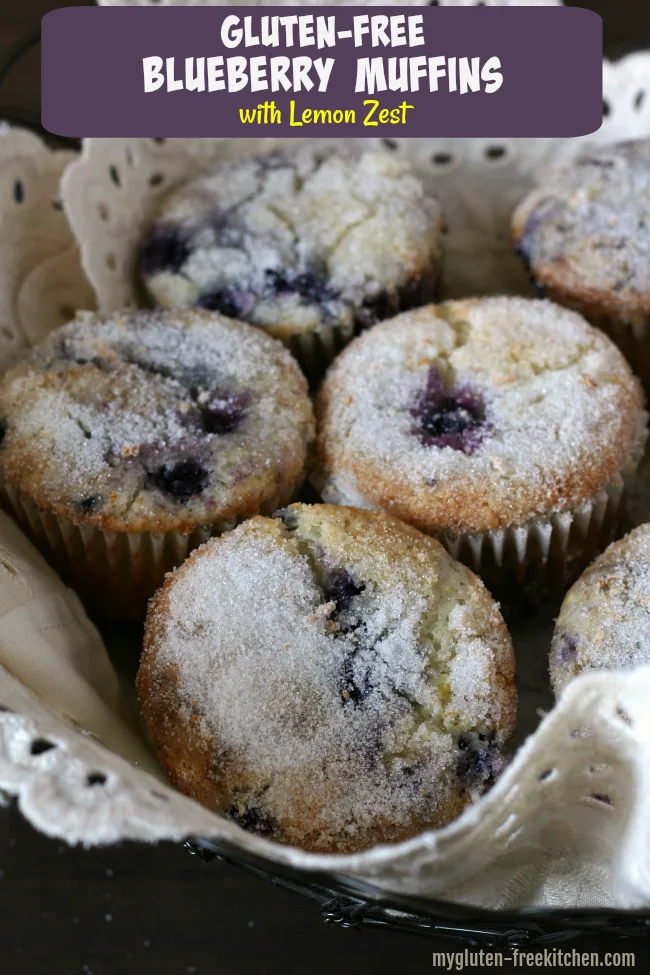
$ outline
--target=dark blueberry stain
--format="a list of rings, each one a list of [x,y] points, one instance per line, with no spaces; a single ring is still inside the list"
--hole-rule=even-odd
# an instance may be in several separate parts
[[[361,668],[358,664],[358,655],[357,651],[353,651],[344,658],[341,674],[341,696],[344,702],[357,706],[362,704],[367,698],[373,686],[371,681],[370,668],[366,665]]]
[[[411,415],[417,422],[416,433],[425,446],[448,447],[462,452],[467,455],[473,454],[481,445],[490,428],[487,422],[485,406],[479,393],[472,390],[469,386],[447,389],[439,372],[435,367],[430,367],[425,388],[419,395],[410,411]]]
[[[275,831],[276,827],[271,817],[266,813],[260,809],[252,806],[245,806],[241,809],[235,805],[226,811],[225,815],[246,830],[264,836],[272,835]]]
[[[335,607],[329,618],[331,622],[335,622],[338,634],[353,634],[358,643],[345,655],[342,663],[339,682],[341,698],[345,704],[359,705],[366,699],[372,688],[370,669],[367,662],[361,662],[359,655],[359,650],[363,644],[365,635],[365,628],[362,621],[353,610],[353,602],[365,589],[365,584],[356,582],[346,569],[334,569],[323,579],[323,593],[326,600],[334,602]]]
[[[265,273],[266,281],[266,290],[272,296],[280,296],[288,294],[295,294],[304,302],[311,304],[322,305],[337,298],[338,294],[334,290],[329,283],[326,268],[314,266],[296,274],[289,274],[273,269],[267,269]]]
[[[7,430],[7,426],[4,420],[0,419],[0,445],[3,443],[6,436]]]
[[[488,786],[494,781],[497,765],[494,754],[495,746],[495,736],[493,732],[488,735],[480,734],[460,734],[457,741],[458,747],[461,752],[456,764],[456,773],[460,781],[465,787]]]
[[[216,311],[230,318],[245,320],[251,314],[255,306],[256,298],[251,292],[225,286],[208,289],[201,293],[195,302],[196,306],[208,310]]]
[[[195,496],[200,495],[207,485],[209,480],[209,474],[201,464],[194,460],[186,459],[171,463],[167,463],[148,473],[148,486],[155,487],[163,493],[182,503],[186,502]]]
[[[576,639],[567,633],[564,633],[561,638],[556,651],[558,661],[562,664],[567,664],[575,659],[577,652],[577,643]]]
[[[357,584],[349,573],[343,569],[332,571],[332,573],[326,578],[324,585],[324,593],[327,601],[334,601],[336,605],[336,613],[345,611],[349,609],[354,598],[362,593],[366,587],[362,584]]]
[[[97,495],[95,496],[90,496],[76,502],[74,506],[85,513],[89,513],[101,506],[103,498]]]
[[[234,394],[221,394],[215,391],[206,403],[200,406],[201,426],[206,433],[224,435],[236,430],[245,418],[251,399],[250,394],[246,393]]]
[[[159,224],[154,226],[148,235],[143,240],[140,250],[140,268],[143,275],[148,276],[164,271],[178,272],[188,258],[190,252],[187,237],[178,227],[170,224]]]

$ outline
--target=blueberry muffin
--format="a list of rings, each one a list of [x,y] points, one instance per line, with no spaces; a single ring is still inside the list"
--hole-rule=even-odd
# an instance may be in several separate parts
[[[386,510],[443,541],[455,557],[470,564],[499,595],[514,585],[530,589],[531,597],[554,585],[564,586],[608,542],[618,519],[624,487],[636,469],[647,431],[641,388],[615,344],[576,313],[542,300],[498,297],[449,302],[408,312],[380,324],[355,340],[332,365],[319,394],[317,413],[319,424],[317,485],[326,501]]]
[[[650,664],[650,525],[644,524],[610,546],[583,574],[566,595],[555,627],[550,658],[550,673],[552,686],[558,696],[570,681],[582,672],[596,670],[622,670]]]
[[[256,329],[203,310],[174,312],[128,312],[105,319],[88,313],[54,332],[0,380],[0,499],[64,576],[96,608],[116,616],[143,616],[148,599],[170,569],[200,542],[259,512],[270,512],[293,497],[302,481],[313,432],[313,415],[303,375],[283,345]]]
[[[160,214],[140,247],[140,274],[146,290],[155,302],[167,308],[201,306],[256,325],[288,344],[309,375],[319,375],[338,350],[360,329],[404,309],[432,300],[439,274],[441,217],[438,202],[428,196],[407,163],[383,153],[311,144],[227,163],[181,187],[164,201]]]
[[[535,284],[548,297],[579,311],[613,337],[647,387],[650,382],[650,149],[650,139],[601,147],[591,147],[576,159],[560,167],[521,203],[513,216],[513,230],[515,242]]]
[[[255,518],[199,549],[167,580],[150,605],[137,684],[140,706],[162,765],[179,789],[259,835],[317,852],[350,853],[444,825],[495,779],[504,764],[504,749],[514,726],[516,702],[511,641],[496,605],[480,581],[433,540],[383,514],[333,506],[297,504],[277,513],[275,519]]]

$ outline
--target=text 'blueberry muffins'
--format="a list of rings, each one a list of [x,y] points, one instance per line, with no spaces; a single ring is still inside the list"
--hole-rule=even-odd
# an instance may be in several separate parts
[[[630,669],[650,663],[650,524],[639,527],[612,545],[588,568],[567,593],[556,623],[550,658],[550,676],[555,693],[559,694],[570,680],[585,671]]]
[[[227,163],[176,190],[167,200],[141,248],[140,269],[145,288],[158,304],[168,307],[202,306],[261,327],[288,344],[309,376],[319,375],[357,329],[433,298],[440,271],[440,210],[406,163],[383,154],[311,145]]]
[[[516,706],[512,645],[500,613],[482,583],[434,540],[381,513],[323,505],[293,505],[273,519],[255,518],[200,548],[167,581],[151,603],[137,684],[140,706],[161,763],[179,789],[257,834],[317,852],[352,852],[444,825],[492,782],[504,764],[503,749],[513,730]]]
[[[620,347],[647,388],[650,379],[650,139],[600,147],[591,147],[574,160],[560,167],[521,203],[513,216],[513,231],[516,245],[535,283],[548,297],[583,313],[591,322],[607,331]]]
[[[387,510],[426,532],[440,537],[455,557],[467,562],[496,590],[505,582],[538,587],[563,583],[609,541],[618,517],[625,482],[634,474],[647,433],[641,388],[614,343],[577,314],[545,301],[516,298],[487,298],[450,302],[402,314],[357,338],[332,365],[318,397],[319,465],[317,483],[325,500]]]
[[[301,484],[313,434],[313,415],[303,375],[283,346],[257,329],[215,314],[197,310],[181,312],[129,312],[105,319],[88,313],[54,332],[0,381],[0,416],[3,434],[0,449],[0,499],[60,571],[92,604],[114,616],[143,616],[146,602],[167,572],[198,544],[254,514],[268,512],[291,500]]]

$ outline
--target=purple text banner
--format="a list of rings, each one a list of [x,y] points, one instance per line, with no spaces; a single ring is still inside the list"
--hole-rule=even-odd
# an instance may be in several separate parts
[[[602,20],[595,13],[579,8],[553,7],[72,7],[49,12],[42,21],[42,121],[51,133],[73,137],[488,137],[576,137],[599,129],[602,119]]]

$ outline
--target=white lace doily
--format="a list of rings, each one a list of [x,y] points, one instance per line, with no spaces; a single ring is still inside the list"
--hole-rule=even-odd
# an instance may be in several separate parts
[[[71,151],[49,151],[36,136],[22,130],[4,129],[0,134],[0,363],[5,364],[21,349],[38,341],[49,331],[69,319],[77,308],[94,306],[94,294],[80,266],[78,248],[63,210],[59,192],[60,179],[64,169],[76,155]]]
[[[100,638],[79,604],[5,515],[0,516],[0,788],[17,795],[23,812],[39,830],[71,842],[107,843],[126,838],[148,841],[202,835],[291,867],[332,872],[389,890],[491,907],[552,906],[650,906],[650,712],[650,667],[632,673],[586,675],[575,681],[538,727],[538,708],[551,709],[545,668],[552,623],[520,626],[515,633],[521,701],[517,756],[489,794],[446,828],[399,845],[343,857],[308,855],[247,833],[175,792],[164,780],[144,741],[128,690],[112,670]],[[14,131],[0,137],[0,293],[1,327],[8,329],[0,353],[34,341],[68,314],[68,307],[88,307],[96,297],[102,308],[112,308],[135,298],[134,263],[136,243],[160,196],[222,155],[255,150],[251,140],[227,143],[217,140],[87,140],[78,159],[49,152],[33,137]],[[442,199],[449,219],[447,292],[463,294],[526,288],[520,267],[510,252],[508,224],[512,206],[550,163],[578,148],[581,140],[397,141],[384,151],[405,153]],[[650,134],[650,55],[635,55],[604,69],[607,116],[597,142]],[[67,162],[61,192],[83,261],[82,273],[75,242],[62,213],[53,207],[60,171]],[[635,497],[635,519],[650,519],[650,490]]]

